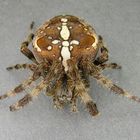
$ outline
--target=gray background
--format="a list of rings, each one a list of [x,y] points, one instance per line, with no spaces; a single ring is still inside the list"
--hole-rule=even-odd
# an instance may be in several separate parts
[[[91,24],[96,29],[97,33],[102,35],[108,45],[110,52],[110,61],[119,63],[123,66],[123,70],[107,70],[104,74],[124,88],[136,95],[140,96],[140,38],[140,0],[0,0],[0,95],[11,89],[20,82],[28,77],[29,73],[28,71],[8,72],[4,69],[8,66],[17,63],[22,63],[26,62],[29,63],[31,62],[20,53],[20,44],[25,38],[28,33],[28,28],[31,21],[34,20],[37,27],[45,21],[58,14],[72,14],[83,18]],[[98,108],[102,114],[99,117],[93,118],[87,113],[85,107],[81,102],[79,105],[79,113],[74,114],[70,112],[68,107],[63,110],[55,110],[52,105],[51,98],[47,97],[42,94],[31,104],[27,106],[23,109],[14,113],[10,112],[8,106],[20,99],[25,94],[23,93],[18,96],[0,102],[0,140],[140,140],[140,104],[129,101],[129,100],[119,96],[111,94],[108,90],[102,88],[93,80],[91,90],[92,96],[97,103]]]

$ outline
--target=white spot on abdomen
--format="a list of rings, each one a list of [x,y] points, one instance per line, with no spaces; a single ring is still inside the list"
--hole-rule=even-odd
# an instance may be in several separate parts
[[[79,41],[75,40],[72,40],[70,43],[70,44],[79,45]]]
[[[48,39],[52,39],[52,37],[50,36],[48,36]]]
[[[57,44],[61,41],[59,40],[54,40],[53,39],[52,44]]]
[[[61,22],[67,22],[69,20],[65,18],[63,18],[62,17]]]
[[[48,46],[47,49],[50,50],[52,49],[52,46]]]
[[[73,46],[70,46],[70,52],[73,48]]]
[[[57,27],[58,30],[61,30],[61,27]]]

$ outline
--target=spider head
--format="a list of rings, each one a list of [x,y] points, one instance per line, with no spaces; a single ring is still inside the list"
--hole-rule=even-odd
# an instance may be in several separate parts
[[[35,38],[33,43],[34,47],[34,51],[37,57],[42,60],[46,59],[50,61],[52,61],[57,59],[61,60],[66,72],[68,70],[67,61],[67,60],[72,59],[75,63],[79,61],[80,58],[87,57],[95,57],[96,54],[98,49],[97,45],[98,43],[98,38],[94,30],[88,25],[84,22],[78,18],[73,16],[67,15],[65,16],[58,16],[53,18],[49,21],[44,24],[37,30]]]

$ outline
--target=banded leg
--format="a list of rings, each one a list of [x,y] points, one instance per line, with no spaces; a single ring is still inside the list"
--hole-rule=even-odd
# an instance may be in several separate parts
[[[37,87],[36,85],[36,89],[35,87],[30,94],[26,94],[23,98],[16,103],[10,106],[10,111],[15,111],[20,109],[30,102],[31,100],[32,102],[32,98],[38,96],[41,91],[46,87],[46,81],[42,80],[44,81],[40,82],[40,83]]]
[[[46,94],[48,96],[52,96],[53,100],[53,102],[54,108],[58,109],[62,109],[63,107],[63,103],[61,102],[60,101],[58,97],[58,92],[60,91],[62,82],[63,81],[59,80],[57,81],[56,81],[55,85],[54,85],[49,92],[47,89]]]
[[[64,105],[65,104],[61,102],[56,94],[53,96],[53,102],[54,108],[58,109],[62,109]]]
[[[111,63],[107,64],[102,64],[98,66],[101,67],[102,70],[107,69],[105,68],[116,69],[121,69],[122,67],[116,63]]]
[[[21,92],[25,90],[25,88],[29,86],[29,84],[30,86],[32,82],[38,79],[40,75],[38,74],[34,74],[34,75],[30,77],[26,80],[24,81],[12,90],[3,95],[0,96],[0,100],[4,99],[8,97],[14,96]]]
[[[95,116],[99,114],[96,104],[94,103],[92,99],[87,92],[83,83],[79,81],[76,85],[75,88],[75,92],[80,96],[82,100],[85,104],[89,112],[92,116]]]
[[[71,107],[71,111],[74,112],[78,112],[77,105],[78,94],[75,92],[75,82],[72,78],[71,80],[68,76],[67,83],[67,90],[70,94],[71,93],[69,101],[70,101]]]
[[[72,92],[71,106],[71,111],[74,112],[78,112],[77,106],[77,102],[78,94],[77,95],[74,88]]]
[[[29,45],[32,41],[34,37],[34,34],[32,33],[31,32],[28,36],[26,41],[22,42],[21,47],[21,49],[20,49],[23,54],[35,63],[38,64],[38,63],[35,58],[33,54],[29,49],[28,47]],[[32,22],[30,26],[31,31],[34,25],[34,22]]]
[[[85,63],[83,63],[83,67],[87,70],[89,74],[95,78],[103,87],[107,88],[117,94],[121,95],[137,102],[140,102],[140,98],[134,95],[132,95],[128,92],[120,87],[116,85],[109,79],[101,74],[101,69],[97,67],[97,66],[92,63],[91,65],[91,63],[87,61],[86,65]]]
[[[80,75],[81,73],[81,78],[83,81],[87,90],[89,89],[90,85],[89,75],[86,70],[82,68],[81,71]]]
[[[56,63],[54,63],[51,68],[49,73],[48,74],[44,79],[45,80],[43,80],[33,89],[31,93],[24,96],[24,98],[23,98],[16,103],[10,106],[10,110],[13,111],[15,111],[22,108],[24,106],[28,104],[33,98],[33,97],[37,97],[41,91],[45,88],[49,87],[49,85],[51,82],[52,81],[57,81],[60,77],[61,76],[60,73],[62,71],[62,67],[60,67],[60,64]],[[58,71],[55,70],[57,69]]]
[[[138,102],[140,102],[140,98],[136,96],[132,95],[128,92],[120,87],[116,85],[110,80],[106,77],[100,74],[95,74],[97,75],[92,75],[102,86],[107,88],[117,94],[121,95],[130,99],[131,100]]]
[[[81,73],[81,80],[82,80],[85,87],[87,93],[89,90],[90,84],[89,77],[88,73],[83,69],[82,68],[80,75]],[[77,107],[77,103],[78,93],[77,94],[74,87],[74,90],[72,87],[69,89],[73,89],[72,91],[71,107],[71,111],[73,112],[77,112],[78,111]],[[71,84],[72,85],[72,81]]]
[[[98,65],[103,63],[107,61],[108,61],[108,56],[109,58],[108,54],[108,50],[105,46],[103,40],[103,39],[100,35],[99,38],[99,43],[98,44],[100,49],[100,53],[101,53],[99,57],[98,56],[94,62],[95,65]]]
[[[9,71],[13,70],[14,69],[18,70],[21,69],[30,69],[31,71],[35,71],[37,67],[37,65],[33,64],[28,64],[24,63],[26,64],[17,64],[13,66],[12,66],[5,68]]]
[[[69,69],[69,74],[72,80],[75,81],[75,93],[79,96],[80,96],[82,100],[85,104],[89,112],[92,116],[95,116],[99,114],[96,104],[94,103],[92,99],[87,92],[85,85],[82,80],[81,77],[81,76],[78,70],[75,66],[71,64],[71,61],[69,61],[68,64],[70,66]]]

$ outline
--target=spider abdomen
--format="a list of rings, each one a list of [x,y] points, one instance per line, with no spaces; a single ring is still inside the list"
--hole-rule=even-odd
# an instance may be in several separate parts
[[[62,63],[63,67],[64,66],[66,72],[68,69],[67,60],[71,59],[75,62],[77,62],[80,58],[89,56],[93,57],[96,55],[97,49],[98,38],[94,30],[88,25],[84,22],[78,18],[74,16],[67,15],[65,16],[58,16],[53,18],[49,21],[44,24],[37,30],[33,44],[34,46],[34,52],[37,57],[38,58],[42,60],[46,59],[50,61],[52,61],[58,59],[63,62]]]

